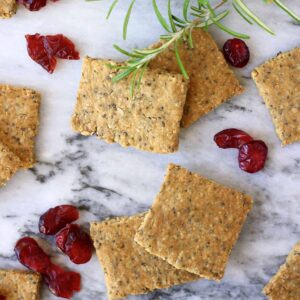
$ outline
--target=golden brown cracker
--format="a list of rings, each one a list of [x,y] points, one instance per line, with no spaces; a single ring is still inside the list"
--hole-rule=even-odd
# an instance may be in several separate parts
[[[216,44],[210,35],[205,31],[201,29],[197,29],[192,32],[194,47],[190,48],[187,43],[183,43],[179,48],[180,57],[189,76],[189,83],[186,104],[185,104],[183,117],[181,122],[183,127],[187,127],[209,112],[216,108],[223,103],[232,97],[241,94],[244,89],[240,84],[232,71],[227,64],[222,54],[219,50]],[[157,56],[149,65],[152,68],[164,69],[171,72],[180,72],[173,49],[171,48]],[[152,47],[157,47],[163,43],[160,42]]]
[[[300,48],[293,49],[294,50],[281,54],[258,67],[252,72],[252,76],[270,112],[277,133],[283,145],[290,144],[296,142],[300,142]]]
[[[4,19],[12,17],[16,12],[17,10],[17,1],[15,0],[0,0],[0,19],[2,18]]]
[[[17,156],[12,152],[11,152],[9,148],[0,142],[0,186],[1,186],[5,185],[8,180],[15,174],[20,167],[21,165],[21,161],[18,156]]]
[[[238,237],[246,217],[252,206],[252,199],[242,193],[216,183],[176,165],[170,164],[162,187],[151,209],[147,214],[135,237],[135,241],[152,254],[162,258],[177,268],[191,272],[205,278],[219,280],[223,277],[226,265],[231,251]]]
[[[175,285],[199,279],[199,276],[177,269],[173,267],[163,260],[150,254],[134,242],[134,236],[145,215],[137,215],[137,216],[117,218],[91,224],[91,236],[93,240],[99,260],[104,269],[109,297],[111,300],[118,299],[131,295],[142,294],[147,293],[156,289],[165,288]]]
[[[88,57],[84,59],[83,74],[78,94],[78,99],[72,121],[73,129],[85,135],[90,135],[95,133],[99,138],[104,140],[109,143],[116,142],[125,147],[132,146],[142,150],[160,153],[171,153],[178,149],[179,140],[180,122],[186,97],[186,90],[187,86],[182,75],[169,73],[164,71],[152,70],[146,70],[142,78],[140,90],[136,93],[134,97],[129,97],[130,78],[126,78],[114,84],[111,79],[117,74],[116,70],[109,67],[108,64],[116,65],[116,63],[99,59],[93,59]]]
[[[40,292],[41,276],[35,273],[27,272],[23,271],[9,270],[0,270],[0,295],[5,296],[7,300],[40,300]]]
[[[4,85],[0,85],[0,141],[4,144],[21,159],[23,168],[28,168],[32,167],[35,161],[35,138],[37,134],[39,123],[39,117],[40,95],[36,92],[30,89],[20,88]]]
[[[281,266],[277,273],[270,281],[265,287],[263,291],[267,298],[271,300],[295,300],[300,299],[300,241],[294,247],[288,256],[285,264]]]

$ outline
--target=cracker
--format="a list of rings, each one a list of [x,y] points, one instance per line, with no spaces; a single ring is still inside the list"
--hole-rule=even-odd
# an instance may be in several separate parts
[[[129,295],[143,294],[152,291],[156,289],[165,288],[175,285],[199,279],[199,276],[175,268],[159,258],[151,255],[141,247],[134,242],[134,236],[145,215],[136,215],[138,216],[116,218],[97,223],[91,223],[91,234],[99,260],[104,269],[109,297],[111,300],[120,299]]]
[[[39,117],[40,95],[36,92],[29,89],[13,87],[12,86],[0,85],[0,141],[4,144],[21,159],[22,164],[20,165],[24,168],[28,168],[32,167],[35,161],[34,146],[35,148],[35,137],[37,133],[39,122]]]
[[[5,296],[7,300],[40,300],[40,292],[41,276],[35,273],[27,272],[23,271],[9,270],[0,270],[0,295]]]
[[[21,165],[21,161],[18,156],[17,156],[9,150],[9,148],[0,142],[0,186],[3,186],[17,171],[19,169]]]
[[[241,94],[244,89],[240,84],[238,80],[227,64],[222,54],[219,50],[216,44],[210,35],[202,29],[198,29],[193,31],[194,48],[191,49],[186,43],[182,44],[179,48],[180,56],[183,63],[189,76],[189,82],[187,98],[181,123],[183,127],[187,127],[232,97]],[[157,56],[150,64],[150,68],[164,69],[171,72],[180,72],[173,49],[171,48]],[[162,43],[160,42],[152,47],[156,47]]]
[[[170,164],[162,187],[151,209],[147,214],[135,237],[135,241],[152,254],[162,258],[177,268],[191,272],[208,279],[220,280],[223,276],[230,253],[238,237],[246,217],[252,206],[252,199],[244,194],[216,183],[201,176],[190,172],[182,167]]]
[[[130,78],[126,78],[115,84],[110,80],[115,76],[117,71],[110,68],[107,64],[115,65],[116,63],[99,59],[93,59],[88,57],[84,59],[82,78],[78,94],[78,98],[74,114],[72,120],[73,129],[85,135],[91,135],[95,133],[99,138],[104,140],[109,143],[116,142],[125,147],[130,146],[143,150],[160,153],[170,153],[177,150],[179,141],[180,122],[186,97],[186,91],[187,85],[181,74],[171,74],[165,71],[151,70],[147,70],[142,78],[140,91],[132,98],[129,95],[129,90]]]
[[[15,13],[16,15],[17,8],[17,4],[16,0],[0,0],[0,18],[2,18],[4,19],[12,17]]]
[[[300,241],[294,247],[288,256],[286,261],[284,265],[282,265],[277,273],[270,281],[265,287],[263,291],[266,296],[271,300],[295,300],[300,299]]]
[[[281,141],[283,146],[289,144],[296,142],[300,142],[300,48],[293,49],[295,50],[280,54],[257,68],[252,72],[252,76],[270,112],[277,133]]]

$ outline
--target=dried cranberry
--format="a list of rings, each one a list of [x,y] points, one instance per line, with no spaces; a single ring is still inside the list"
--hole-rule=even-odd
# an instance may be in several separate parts
[[[239,167],[243,170],[249,173],[253,173],[257,172],[263,168],[264,167],[268,152],[268,148],[264,142],[259,140],[254,140],[249,142],[242,145],[239,151]]]
[[[36,241],[32,238],[28,237],[24,237],[18,241],[15,247],[15,253],[18,259],[23,265],[36,272],[43,273],[46,271],[51,262],[49,257],[40,247]]]
[[[79,53],[80,52],[76,51],[74,43],[63,35],[62,34],[59,34],[55,35],[47,35],[45,38],[45,47],[47,51],[58,58],[65,59],[73,60],[77,60],[80,59]]]
[[[6,296],[0,295],[0,300],[6,300]]]
[[[79,213],[77,208],[71,205],[61,205],[50,209],[41,216],[39,222],[39,231],[44,234],[49,235],[53,235],[66,226],[66,224],[73,222],[79,218]]]
[[[31,11],[37,11],[41,9],[42,7],[46,6],[47,2],[47,0],[18,0],[18,3],[22,4],[28,9]]]
[[[89,235],[85,232],[76,224],[69,224],[56,235],[56,244],[59,249],[67,255],[69,256],[70,260],[76,264],[82,264],[86,263],[91,259],[93,250],[93,246],[92,241]]]
[[[65,298],[69,299],[73,296],[74,292],[80,291],[81,287],[81,275],[75,272],[66,271],[58,266],[53,264],[51,264],[46,272],[43,277],[51,292],[56,296]]]
[[[245,132],[241,130],[233,128],[229,128],[231,129],[227,129],[220,132],[215,135],[214,140],[219,147],[224,149],[229,148],[239,148],[244,144],[253,140],[253,138]]]
[[[44,46],[44,37],[39,34],[34,34],[36,35],[26,35],[28,53],[31,58],[36,62],[39,64],[50,73],[53,73],[54,70],[57,62],[55,58],[52,54],[48,53]]]
[[[232,39],[227,40],[223,47],[223,51],[225,59],[229,62],[232,66],[240,68],[244,67],[249,61],[250,57],[250,53],[249,49],[244,41],[236,38]]]

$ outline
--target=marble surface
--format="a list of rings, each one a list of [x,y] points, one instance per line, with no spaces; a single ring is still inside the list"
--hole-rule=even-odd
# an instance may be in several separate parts
[[[70,121],[81,72],[81,61],[59,61],[58,68],[51,76],[27,57],[24,35],[28,33],[63,33],[75,41],[82,56],[87,55],[97,57],[122,59],[112,48],[112,44],[117,43],[129,48],[135,46],[143,47],[155,41],[162,30],[151,10],[151,1],[139,1],[133,12],[128,41],[121,40],[122,20],[128,3],[121,3],[108,22],[104,19],[110,1],[86,2],[82,0],[63,0],[56,3],[51,3],[40,12],[31,13],[20,7],[16,16],[10,20],[0,21],[0,82],[30,87],[42,92],[41,127],[37,142],[37,152],[38,162],[33,169],[19,172],[0,193],[0,268],[21,268],[13,253],[14,242],[23,235],[36,235],[39,216],[50,207],[64,203],[76,204],[81,210],[80,223],[87,227],[90,221],[101,220],[109,216],[132,214],[143,211],[149,208],[161,185],[167,164],[171,162],[177,163],[219,182],[250,194],[256,201],[230,258],[224,279],[219,283],[204,280],[130,299],[148,299],[207,300],[246,299],[257,300],[264,299],[261,290],[283,261],[291,248],[300,238],[300,143],[281,148],[268,112],[249,75],[253,68],[279,52],[299,46],[300,27],[293,23],[288,16],[279,10],[256,1],[253,6],[277,33],[275,37],[268,35],[255,26],[251,27],[235,14],[225,22],[237,30],[250,33],[252,37],[248,42],[252,54],[250,63],[245,69],[235,71],[247,89],[243,95],[225,104],[182,132],[179,152],[171,155],[157,155],[107,144],[92,137],[86,138],[71,132]],[[213,134],[227,127],[238,127],[265,141],[269,147],[269,158],[264,171],[252,175],[239,171],[236,159],[237,153],[233,150],[222,151],[213,144]],[[43,245],[61,264],[81,272],[83,279],[83,289],[73,298],[85,300],[107,299],[103,273],[95,256],[90,263],[77,267],[71,264],[51,246],[51,239]],[[212,33],[220,46],[229,37],[225,34],[212,28]],[[288,4],[300,13],[298,0],[286,0]],[[43,300],[57,299],[45,288],[43,292]],[[161,0],[160,6],[166,2]],[[174,1],[178,5],[181,1]]]

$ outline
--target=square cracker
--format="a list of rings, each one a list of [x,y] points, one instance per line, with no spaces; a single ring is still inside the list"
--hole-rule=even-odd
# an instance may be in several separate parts
[[[7,300],[40,300],[40,294],[41,276],[35,273],[27,272],[23,271],[9,270],[0,270],[0,295],[5,296]]]
[[[296,142],[300,142],[300,48],[293,49],[295,50],[280,54],[257,68],[252,72],[252,76],[258,88],[260,93],[269,109],[276,131],[283,145],[285,145]]]
[[[300,241],[294,247],[288,256],[286,261],[284,265],[282,265],[277,273],[270,281],[265,287],[263,291],[266,296],[271,300],[295,300],[300,299]]]
[[[0,142],[0,186],[3,186],[16,172],[19,169],[21,165],[21,161],[18,156],[11,152],[9,148]]]
[[[179,166],[170,164],[162,187],[151,209],[147,214],[135,237],[135,241],[152,254],[162,258],[177,268],[191,272],[208,279],[220,280],[223,276],[230,253],[238,237],[246,217],[252,206],[252,199],[242,193],[226,187],[193,173]]]
[[[111,80],[118,72],[107,65],[110,64],[115,65],[116,63],[99,59],[84,58],[82,79],[81,80],[75,112],[73,115],[72,122],[73,129],[85,135],[91,135],[95,133],[100,138],[109,143],[117,142],[125,147],[130,146],[143,150],[160,153],[170,153],[177,150],[179,141],[180,122],[183,112],[183,107],[185,102],[187,85],[182,75],[169,73],[164,71],[152,70],[147,70],[142,78],[140,90],[132,99],[129,95],[129,90],[130,78],[126,78],[115,84]]]
[[[2,18],[4,19],[12,17],[16,12],[17,10],[17,1],[15,0],[0,0],[0,18]]]
[[[36,92],[29,89],[13,87],[12,86],[0,85],[0,141],[4,144],[21,159],[21,167],[26,168],[32,167],[35,161],[35,156],[34,152],[35,144],[35,137],[38,131],[39,117],[40,95]]]
[[[145,215],[137,215],[130,217],[122,217],[91,224],[91,236],[93,240],[99,260],[104,269],[109,297],[111,300],[118,299],[131,295],[142,294],[152,291],[156,289],[165,288],[175,285],[199,279],[199,276],[189,273],[185,271],[176,269],[160,258],[151,255],[140,246],[134,242],[134,236]]]
[[[232,71],[227,64],[222,54],[219,50],[216,44],[210,35],[202,29],[197,29],[192,32],[194,44],[194,48],[190,48],[186,42],[179,47],[180,56],[189,76],[189,83],[186,104],[185,104],[183,117],[181,122],[183,127],[189,126],[203,116],[219,106],[233,96],[241,94],[244,90]],[[180,72],[173,50],[171,48],[158,56],[148,65],[152,68],[164,69],[171,72]],[[160,42],[152,47],[156,47],[163,42]]]

